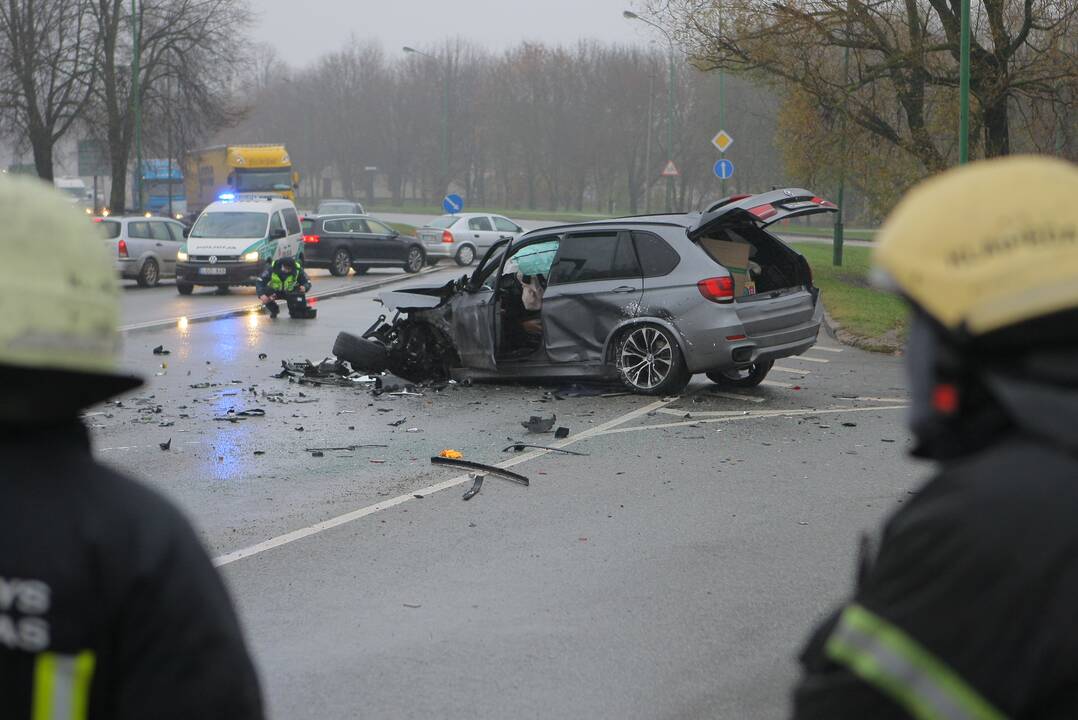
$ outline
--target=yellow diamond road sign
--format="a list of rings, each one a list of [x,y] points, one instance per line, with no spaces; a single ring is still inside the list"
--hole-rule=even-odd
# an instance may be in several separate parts
[[[720,130],[714,137],[712,140],[712,144],[721,152],[725,152],[733,142],[733,138],[724,130]]]

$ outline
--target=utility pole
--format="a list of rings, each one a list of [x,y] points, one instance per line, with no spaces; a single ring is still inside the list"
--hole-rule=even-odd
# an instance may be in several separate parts
[[[133,46],[131,92],[131,107],[134,119],[134,141],[136,153],[136,168],[134,182],[134,200],[137,210],[141,210],[143,205],[142,198],[142,142],[141,131],[142,119],[141,114],[140,65],[141,45],[140,47],[141,25],[140,19],[136,7],[136,0],[131,0],[131,17]]]
[[[842,123],[840,141],[839,176],[837,196],[837,211],[835,215],[833,237],[833,266],[842,266],[844,250],[844,215],[845,211],[844,196],[844,190],[847,160],[847,138],[848,126],[846,117],[844,113],[840,119]],[[844,109],[848,111],[849,61],[850,48],[847,42],[844,52],[843,63],[843,77]],[[847,5],[847,16],[846,37],[848,41],[850,36],[849,19],[849,5]]]
[[[441,120],[441,190],[447,193],[449,182],[449,101],[450,85],[448,56],[444,61],[435,56],[409,46],[405,46],[401,49],[406,53],[422,55],[433,60],[442,66],[443,78],[443,90]]]
[[[969,105],[970,83],[970,0],[962,0],[961,11],[960,66],[960,108],[959,131],[959,165],[968,163],[969,147]]]
[[[174,190],[173,183],[172,168],[173,164],[172,153],[172,118],[170,110],[171,106],[171,74],[166,78],[166,91],[165,106],[167,130],[167,179],[166,186],[168,194],[168,218],[174,218],[173,199]]]
[[[630,10],[625,10],[622,14],[625,19],[641,21],[660,31],[666,37],[669,47],[669,68],[667,114],[667,152],[669,161],[673,161],[673,136],[675,108],[675,94],[676,72],[673,40],[669,33],[662,27]],[[666,212],[672,212],[675,192],[675,177],[668,174],[667,179],[666,204]]]
[[[650,214],[650,202],[651,174],[652,170],[651,163],[652,129],[654,105],[654,93],[655,75],[653,71],[649,78],[649,105],[648,114],[644,172],[645,176],[644,193],[645,214]]]

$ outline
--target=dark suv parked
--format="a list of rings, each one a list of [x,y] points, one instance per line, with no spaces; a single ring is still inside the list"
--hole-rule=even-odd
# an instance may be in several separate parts
[[[414,381],[447,377],[479,379],[569,377],[618,377],[635,393],[663,395],[679,392],[694,373],[705,373],[715,383],[743,387],[761,383],[776,359],[801,354],[815,344],[823,312],[807,260],[764,228],[772,222],[796,216],[835,211],[836,206],[803,189],[792,188],[755,195],[726,198],[700,213],[634,217],[546,228],[494,245],[471,275],[440,287],[415,287],[380,294],[385,308],[405,314],[375,325],[361,337],[340,332],[333,352],[356,369],[371,372],[385,369]]]
[[[386,224],[369,216],[353,215],[318,215],[302,218],[304,263],[306,267],[328,269],[335,276],[347,275],[351,268],[362,275],[371,267],[400,267],[411,273],[418,273],[425,265],[425,255],[422,245],[415,237],[404,236]]]

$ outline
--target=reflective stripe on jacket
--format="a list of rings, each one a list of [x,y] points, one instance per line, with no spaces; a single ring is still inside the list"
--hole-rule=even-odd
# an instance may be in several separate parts
[[[292,292],[298,283],[302,269],[298,261],[295,264],[295,272],[286,276],[283,278],[274,270],[271,274],[268,287],[275,292]]]

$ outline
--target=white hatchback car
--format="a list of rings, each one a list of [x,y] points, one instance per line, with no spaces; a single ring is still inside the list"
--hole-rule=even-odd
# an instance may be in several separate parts
[[[514,239],[524,232],[522,228],[504,216],[481,213],[462,213],[440,216],[415,232],[423,246],[428,260],[432,265],[442,258],[453,258],[461,267],[470,265],[496,242],[505,239]]]
[[[135,279],[140,287],[155,287],[162,277],[170,277],[175,274],[177,254],[184,241],[184,226],[178,222],[167,218],[136,216],[94,217],[94,223],[103,234],[110,252],[114,254],[117,271],[123,279]]]

